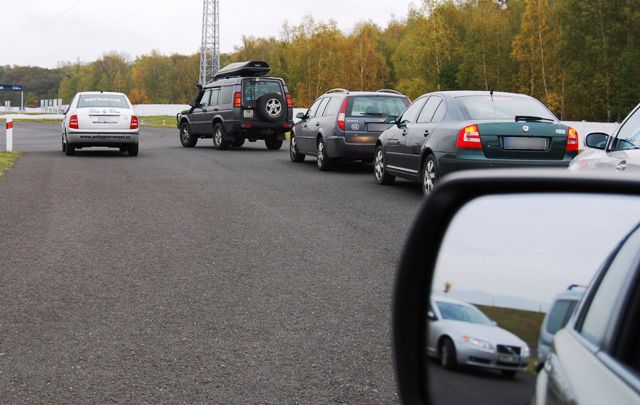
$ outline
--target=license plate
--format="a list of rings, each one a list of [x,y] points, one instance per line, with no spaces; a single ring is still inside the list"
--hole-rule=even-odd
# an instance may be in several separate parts
[[[253,118],[254,114],[254,110],[244,110],[243,113],[243,118]]]
[[[499,355],[498,360],[503,363],[516,364],[520,363],[519,362],[518,356],[514,355],[509,355],[501,354],[503,355]]]
[[[547,138],[541,137],[503,137],[503,146],[505,150],[547,150]]]

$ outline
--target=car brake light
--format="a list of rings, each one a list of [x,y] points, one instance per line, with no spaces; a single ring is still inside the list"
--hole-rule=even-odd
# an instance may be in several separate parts
[[[137,129],[139,128],[138,117],[132,114],[130,124],[130,129]]]
[[[345,97],[345,98],[340,108],[339,113],[337,119],[337,123],[338,127],[341,131],[345,131],[345,127],[346,111],[348,101],[348,97]]]
[[[287,92],[288,93],[285,93],[286,100],[287,102],[287,106],[290,108],[292,108],[293,104],[291,94]]]
[[[72,115],[69,120],[69,128],[72,129],[79,129],[78,118],[78,116],[76,115]]]
[[[456,143],[456,148],[477,149],[481,149],[482,147],[478,126],[474,124],[463,128],[459,131]]]
[[[241,107],[242,103],[242,97],[240,92],[236,92],[234,95],[234,107]]]
[[[566,147],[566,151],[577,151],[579,148],[579,137],[577,131],[573,128],[569,127],[568,130],[568,135]]]

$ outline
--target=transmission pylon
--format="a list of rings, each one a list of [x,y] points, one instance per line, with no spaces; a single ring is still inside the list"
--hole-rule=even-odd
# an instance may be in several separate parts
[[[219,0],[203,0],[202,40],[201,44],[200,67],[200,77],[199,84],[204,85],[212,80],[215,73],[219,70],[220,64],[219,29]]]

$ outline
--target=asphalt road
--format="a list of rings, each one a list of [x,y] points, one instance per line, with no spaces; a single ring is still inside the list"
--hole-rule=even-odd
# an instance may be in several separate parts
[[[374,184],[371,165],[345,164],[330,173],[319,173],[312,158],[302,164],[290,163],[285,145],[281,151],[267,151],[262,142],[248,143],[241,150],[215,151],[207,139],[194,149],[181,148],[174,129],[143,129],[140,157],[132,158],[111,150],[85,150],[70,158],[61,153],[58,125],[15,123],[15,149],[27,152],[0,181],[0,402],[75,403],[320,403],[397,403],[390,345],[390,307],[395,268],[406,233],[422,199],[418,186],[402,181],[390,188]],[[441,403],[527,403],[530,398],[532,377],[511,381],[480,373],[447,373],[435,368],[433,386],[453,393]]]

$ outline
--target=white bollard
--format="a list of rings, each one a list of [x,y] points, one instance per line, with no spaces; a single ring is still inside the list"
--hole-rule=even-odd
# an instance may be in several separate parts
[[[6,121],[6,151],[8,152],[12,152],[13,150],[13,119],[11,118],[7,118]]]

